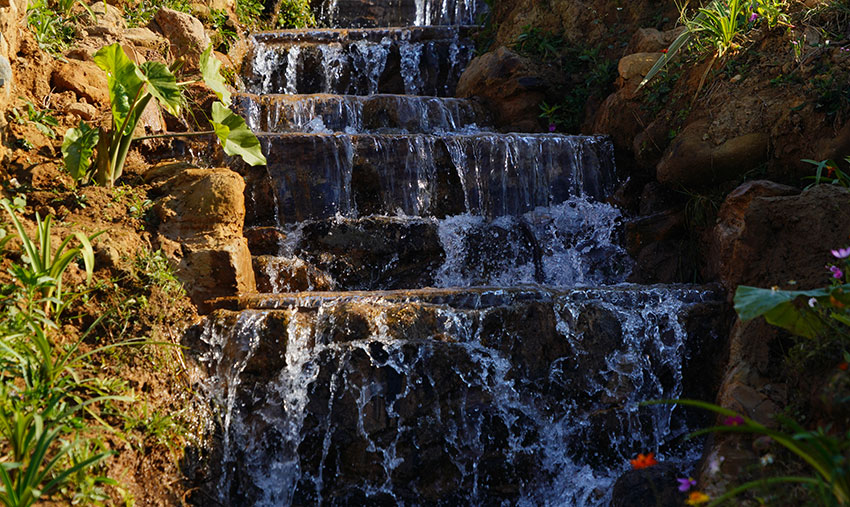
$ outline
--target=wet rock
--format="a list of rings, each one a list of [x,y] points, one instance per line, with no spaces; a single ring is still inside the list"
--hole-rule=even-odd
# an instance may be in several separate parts
[[[188,14],[164,8],[158,11],[154,18],[151,28],[161,32],[169,42],[175,58],[183,59],[185,63],[184,72],[194,72],[198,70],[199,58],[202,52],[210,45],[210,41],[200,20]]]
[[[683,505],[687,494],[678,491],[676,479],[683,475],[676,465],[669,463],[660,463],[656,465],[645,469],[628,471],[618,478],[613,487],[610,507],[630,507],[643,506],[676,507]]]
[[[668,240],[654,241],[641,247],[636,254],[635,265],[628,279],[632,283],[650,284],[657,283],[683,283],[691,281],[696,268],[693,258],[688,258],[687,242],[683,240],[672,239]]]
[[[93,62],[69,59],[68,61],[58,64],[53,72],[51,82],[57,91],[69,90],[75,92],[77,96],[84,99],[92,104],[109,104],[108,83],[106,73]]]
[[[382,288],[398,288],[419,287],[433,285],[434,272],[443,263],[444,255],[434,223],[427,221],[395,220],[388,217],[372,217],[356,220],[338,220],[332,219],[306,224],[302,230],[302,237],[296,253],[332,277],[340,287],[349,290],[370,290]]]
[[[455,94],[459,97],[479,97],[486,101],[494,113],[494,120],[496,125],[506,131],[527,132],[541,131],[541,122],[539,118],[539,106],[545,97],[544,91],[545,87],[542,79],[529,60],[504,47],[494,50],[472,60],[462,75]]]
[[[644,116],[647,114],[642,110],[639,102],[628,100],[626,93],[621,90],[609,95],[600,106],[595,116],[592,131],[597,132],[604,132],[609,134],[616,150],[622,153],[631,152],[633,140],[643,129]]]
[[[648,216],[635,219],[626,224],[626,248],[631,255],[635,255],[647,245],[656,242],[679,238],[685,233],[685,217],[682,208],[673,208]]]
[[[648,169],[655,169],[666,149],[670,143],[669,132],[669,124],[663,117],[651,122],[642,132],[633,138],[632,147],[632,152],[638,165],[643,168]]]
[[[252,254],[256,256],[261,255],[278,255],[286,239],[286,234],[276,227],[253,227],[244,231],[244,235],[247,241]]]
[[[253,264],[258,291],[262,293],[278,293],[308,291],[323,291],[332,290],[337,286],[330,276],[311,265],[298,258],[284,257],[269,255],[254,255]]]
[[[704,186],[729,180],[748,172],[767,160],[769,155],[770,137],[767,133],[748,133],[728,140],[717,146],[703,140],[706,130],[705,122],[695,122],[685,127],[671,143],[657,167],[657,180],[672,187],[681,186],[690,188]]]
[[[846,189],[830,185],[820,185],[798,194],[794,188],[758,181],[745,184],[732,192],[721,207],[709,250],[707,263],[711,272],[731,291],[741,284],[768,287],[774,286],[787,287],[790,280],[796,281],[795,288],[802,289],[824,286],[828,273],[823,266],[831,259],[830,249],[845,246],[850,229],[850,211],[846,205],[850,192]]]
[[[157,240],[164,252],[177,267],[177,276],[189,289],[189,295],[202,311],[206,308],[203,303],[211,298],[255,291],[255,279],[249,250],[242,232],[245,213],[244,202],[244,182],[239,175],[225,168],[203,169],[187,167],[183,164],[160,165],[148,175],[155,183],[154,193],[159,195],[154,204],[154,212],[159,222]]]

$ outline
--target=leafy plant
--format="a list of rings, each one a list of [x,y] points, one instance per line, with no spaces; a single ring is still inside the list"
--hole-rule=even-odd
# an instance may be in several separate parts
[[[36,212],[36,236],[34,242],[27,234],[7,199],[1,199],[0,204],[9,215],[16,230],[24,254],[23,258],[29,267],[18,270],[18,279],[32,286],[38,285],[39,291],[46,302],[44,309],[58,311],[62,306],[62,277],[69,264],[79,256],[83,259],[88,283],[91,279],[94,263],[94,255],[91,243],[101,232],[89,236],[77,231],[63,240],[53,252],[51,238],[52,219],[49,215],[43,220]],[[70,246],[75,237],[80,245],[76,247]]]
[[[217,50],[223,53],[227,53],[231,45],[237,38],[237,33],[229,23],[229,18],[226,11],[223,10],[211,9],[211,24],[217,40],[214,44]]]
[[[808,159],[804,159],[801,161],[814,165],[816,169],[815,175],[803,178],[813,180],[806,188],[807,189],[820,184],[831,184],[850,188],[850,176],[839,168],[837,163],[830,159],[819,161]],[[846,162],[850,163],[850,156],[844,158]]]
[[[58,126],[58,121],[50,113],[54,112],[48,109],[44,110],[39,110],[30,100],[25,100],[26,110],[25,114],[16,108],[11,109],[12,120],[17,123],[23,125],[31,122],[36,128],[40,132],[52,139],[56,138],[56,134],[53,128]]]
[[[316,25],[316,21],[310,6],[309,0],[281,0],[277,6],[277,16],[275,24],[280,28],[302,28],[311,27]]]
[[[709,433],[739,433],[765,436],[770,438],[806,463],[813,472],[813,476],[781,476],[751,481],[736,487],[709,502],[706,507],[717,506],[749,490],[760,487],[769,487],[785,483],[794,483],[806,485],[819,494],[824,505],[847,505],[850,501],[850,461],[846,458],[850,447],[850,434],[837,436],[830,434],[828,429],[820,428],[810,431],[789,419],[782,421],[793,430],[793,434],[769,428],[747,417],[740,415],[734,411],[704,401],[683,399],[681,400],[661,400],[648,402],[645,404],[675,404],[705,409],[725,418],[724,424],[717,425],[694,432],[688,437],[693,437]]]
[[[177,116],[184,103],[183,88],[187,83],[178,83],[172,72],[163,63],[148,61],[138,66],[129,59],[118,43],[100,49],[92,59],[107,73],[112,116],[112,127],[108,131],[101,128],[95,137],[83,124],[66,132],[63,144],[65,166],[78,182],[91,178],[90,171],[94,171],[94,179],[99,185],[112,186],[121,175],[128,151],[134,138],[134,132],[142,113],[152,99],[171,114]],[[203,79],[221,101],[213,103],[210,122],[215,130],[209,132],[173,133],[137,138],[144,139],[155,137],[185,137],[215,134],[228,155],[239,156],[248,164],[261,165],[266,163],[258,140],[248,128],[243,119],[229,109],[230,95],[220,74],[221,63],[211,55],[212,45],[201,55],[200,64]],[[97,151],[94,163],[85,155]]]
[[[518,35],[513,47],[519,52],[528,56],[545,61],[556,57],[566,44],[562,36],[554,33],[545,31],[527,24]]]
[[[142,0],[139,2],[135,2],[132,7],[125,10],[124,17],[129,27],[138,27],[147,25],[153,18],[158,11],[163,8],[167,8],[181,12],[187,13],[191,13],[191,2],[188,0]]]
[[[787,19],[783,11],[785,5],[783,0],[712,0],[703,6],[696,9],[693,15],[689,15],[687,1],[681,9],[680,22],[686,28],[670,45],[653,66],[641,82],[638,88],[645,86],[659,71],[667,65],[681,49],[689,44],[696,46],[700,52],[712,51],[712,61],[739,47],[738,42],[743,35],[763,20],[771,28]],[[705,74],[712,68],[710,64]]]
[[[236,13],[240,22],[252,27],[259,25],[265,8],[263,0],[236,0]]]
[[[59,53],[66,48],[76,35],[76,30],[72,19],[54,11],[45,0],[35,0],[30,2],[27,12],[27,25],[33,34],[40,48],[54,55]]]

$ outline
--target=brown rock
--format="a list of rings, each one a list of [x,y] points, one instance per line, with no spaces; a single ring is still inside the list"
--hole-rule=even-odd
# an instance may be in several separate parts
[[[126,22],[121,8],[115,5],[108,5],[104,2],[98,2],[90,6],[92,12],[94,13],[97,20],[96,25],[102,27],[110,28],[118,32],[126,28]],[[83,20],[90,20],[88,16],[83,16]]]
[[[649,71],[662,55],[664,53],[656,52],[642,52],[627,55],[620,59],[618,63],[618,71],[620,79],[624,81],[635,79],[641,79],[647,75]]]
[[[76,102],[69,105],[65,110],[67,113],[75,115],[84,120],[90,121],[97,113],[97,109],[90,104],[81,102]]]
[[[633,141],[643,128],[645,112],[641,108],[640,103],[629,101],[621,90],[610,95],[600,106],[595,116],[592,128],[593,132],[607,133],[611,138],[616,150],[626,152],[631,151]]]
[[[628,46],[627,53],[648,53],[659,52],[669,46],[684,29],[684,27],[677,27],[677,28],[663,32],[653,28],[640,28],[635,32],[630,41]]]
[[[197,71],[198,67],[200,54],[210,45],[210,39],[205,32],[202,22],[191,15],[170,9],[163,8],[159,10],[155,16],[152,26],[165,36],[170,43],[175,58],[182,58],[185,62],[185,70],[189,72]]]
[[[239,175],[225,168],[201,169],[178,164],[154,169],[159,179],[154,191],[161,196],[155,200],[154,212],[160,221],[157,240],[165,253],[177,266],[177,276],[189,289],[189,295],[202,311],[208,310],[204,301],[217,297],[256,291],[256,286],[250,253],[242,231],[245,214],[244,199],[244,182]]]
[[[74,92],[80,97],[93,104],[107,104],[109,101],[107,76],[105,72],[92,61],[68,60],[67,62],[61,63],[53,70],[52,83],[56,90],[60,91],[69,90]]]
[[[646,217],[642,217],[631,221],[626,225],[626,244],[629,252],[632,256],[650,243],[670,239],[677,236],[681,236],[685,231],[685,218],[682,209],[673,208]]]
[[[169,43],[166,39],[147,28],[143,27],[135,27],[123,30],[122,34],[123,38],[133,45],[136,46],[160,51],[169,47]]]
[[[457,97],[479,97],[486,101],[494,112],[496,125],[506,130],[538,132],[541,128],[539,116],[539,105],[544,99],[543,80],[533,69],[532,65],[527,59],[504,47],[500,47],[496,50],[473,59],[461,77],[457,87]]]
[[[764,287],[785,286],[791,279],[796,281],[794,287],[803,289],[822,286],[828,282],[824,265],[831,258],[829,249],[846,246],[850,227],[850,212],[846,205],[850,190],[830,185],[820,185],[796,195],[796,191],[791,188],[764,182],[751,182],[733,192],[721,208],[712,236],[708,259],[709,268],[730,291],[742,284]]]
[[[751,170],[768,159],[770,142],[770,136],[765,133],[755,133],[745,134],[726,141],[717,147],[704,140],[707,125],[702,121],[689,124],[673,141],[657,166],[657,180],[670,186],[699,187],[732,179]]]

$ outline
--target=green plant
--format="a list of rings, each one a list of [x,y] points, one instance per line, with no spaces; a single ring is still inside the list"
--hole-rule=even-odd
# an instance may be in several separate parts
[[[309,0],[281,0],[278,4],[275,25],[280,28],[302,28],[311,27],[316,25],[316,21],[311,9]]]
[[[100,49],[92,59],[107,73],[112,114],[112,126],[110,130],[100,129],[95,135],[83,124],[66,132],[63,144],[63,156],[67,170],[80,181],[88,180],[93,165],[94,179],[98,184],[111,187],[121,175],[129,148],[133,140],[150,138],[204,136],[214,134],[222,144],[225,154],[239,156],[250,165],[262,165],[266,163],[258,140],[248,128],[243,119],[229,109],[230,96],[220,72],[221,63],[211,55],[212,45],[201,55],[200,64],[203,79],[220,99],[212,105],[210,122],[215,130],[209,132],[173,133],[135,138],[134,132],[142,113],[152,99],[171,114],[177,116],[184,103],[183,88],[187,83],[178,83],[174,75],[164,64],[150,61],[137,66],[129,59],[118,43]],[[93,164],[85,155],[97,151]]]
[[[224,53],[229,52],[231,44],[238,38],[237,33],[234,28],[230,25],[228,16],[226,11],[223,10],[211,9],[211,22],[213,30],[217,39],[214,43],[217,51]]]
[[[236,0],[236,13],[240,22],[252,27],[259,25],[264,11],[264,2],[261,0]]]
[[[810,179],[814,181],[805,187],[807,189],[820,184],[831,184],[850,188],[850,176],[839,168],[835,161],[827,159],[828,160],[817,161],[809,159],[804,159],[801,161],[814,165],[816,169],[815,175],[806,177],[804,179]],[[846,162],[850,163],[850,156],[844,158]]]
[[[728,52],[738,48],[741,37],[763,20],[771,28],[787,19],[783,11],[785,4],[783,0],[712,0],[703,6],[697,8],[693,15],[689,14],[687,1],[680,9],[680,22],[686,28],[670,45],[653,66],[641,82],[638,88],[645,86],[683,47],[692,44],[701,52],[712,51],[712,64],[706,69],[706,76],[713,64],[714,59],[721,58]]]
[[[794,433],[786,432],[769,428],[747,417],[742,416],[734,411],[704,401],[684,399],[680,400],[659,400],[647,402],[644,404],[672,404],[695,407],[713,412],[725,418],[724,423],[694,432],[688,437],[693,437],[711,433],[738,433],[765,436],[770,438],[806,463],[813,472],[813,476],[781,476],[751,481],[736,487],[709,502],[706,507],[717,506],[749,490],[760,487],[774,487],[779,484],[788,483],[796,483],[808,486],[820,496],[823,505],[847,505],[850,501],[850,461],[847,456],[850,449],[850,433],[837,436],[829,433],[829,429],[820,427],[815,430],[806,430],[797,423],[789,419],[783,421]]]
[[[26,110],[25,114],[21,112],[18,108],[12,108],[10,113],[14,122],[24,125],[24,124],[31,123],[35,126],[37,130],[53,140],[57,136],[53,128],[58,126],[58,121],[51,114],[53,111],[49,109],[42,110],[38,110],[34,104],[30,100],[25,100]]]
[[[181,12],[187,13],[191,13],[191,1],[187,0],[142,0],[139,2],[135,2],[132,8],[125,9],[124,16],[129,27],[138,27],[147,25],[161,8],[167,8]]]
[[[62,299],[62,277],[69,264],[79,256],[83,259],[88,283],[91,279],[94,263],[94,255],[91,243],[101,232],[88,236],[78,231],[65,238],[53,252],[51,238],[52,219],[49,215],[43,220],[36,212],[36,236],[34,241],[30,239],[7,199],[1,199],[0,204],[10,217],[15,228],[24,253],[23,259],[29,267],[20,267],[17,275],[21,281],[37,287],[45,301],[45,310],[48,314],[51,309],[58,313],[64,305]],[[70,246],[75,237],[80,245],[76,247]]]
[[[556,57],[566,44],[562,36],[551,32],[544,31],[530,25],[526,25],[518,36],[513,46],[517,51],[525,55],[545,61]]]

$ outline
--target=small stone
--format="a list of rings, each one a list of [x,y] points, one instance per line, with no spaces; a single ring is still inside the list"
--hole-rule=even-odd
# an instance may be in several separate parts
[[[66,112],[77,116],[84,120],[88,121],[92,119],[97,113],[97,109],[93,106],[87,103],[77,102],[73,103],[66,108]]]

